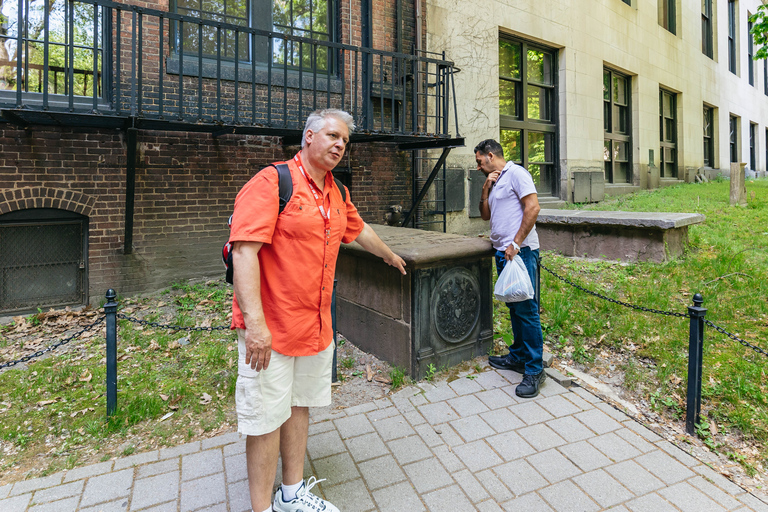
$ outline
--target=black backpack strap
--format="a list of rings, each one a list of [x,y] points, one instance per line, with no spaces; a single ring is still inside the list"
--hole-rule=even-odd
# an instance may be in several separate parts
[[[293,186],[291,174],[288,164],[283,163],[279,164],[272,164],[278,170],[279,184],[279,213],[282,213],[287,203],[290,199],[292,195]]]
[[[346,204],[346,189],[342,182],[338,179],[334,177],[334,180],[336,184],[340,191],[343,200]]]

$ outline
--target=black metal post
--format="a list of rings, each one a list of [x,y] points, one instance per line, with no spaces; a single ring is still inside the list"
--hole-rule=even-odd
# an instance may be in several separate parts
[[[337,333],[336,310],[336,295],[337,279],[334,279],[331,308],[332,321],[333,337],[334,347],[332,369],[332,382],[337,382],[337,345],[336,347],[337,339]]]
[[[118,303],[116,301],[116,291],[110,288],[106,293],[107,302],[104,307],[104,311],[106,316],[106,366],[107,378],[106,376],[107,417],[114,413],[116,408],[117,396],[117,338],[116,315]]]
[[[701,294],[696,293],[693,298],[694,305],[687,310],[690,316],[689,347],[688,376],[686,423],[686,432],[691,435],[695,435],[695,426],[700,420],[703,350],[704,319],[707,309],[701,307],[703,303],[703,298]]]

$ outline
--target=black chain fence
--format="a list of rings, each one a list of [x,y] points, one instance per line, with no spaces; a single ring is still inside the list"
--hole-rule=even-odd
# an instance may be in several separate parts
[[[83,334],[105,321],[105,316],[102,315],[89,325],[65,339],[59,341],[45,348],[14,361],[0,364],[0,370],[14,366],[18,364],[27,362],[33,359],[37,358],[62,346],[65,345],[78,338]]]
[[[190,332],[201,331],[206,331],[208,332],[230,330],[230,325],[225,325],[212,327],[188,326],[165,324],[158,323],[132,317],[126,315],[122,313],[118,313],[117,318],[129,321],[129,322],[145,326],[176,331],[186,331]]]
[[[575,288],[588,294],[615,304],[639,311],[674,317],[687,318],[692,316],[688,313],[683,313],[667,311],[641,306],[618,300],[590,290],[555,272],[539,262],[539,266],[557,279]],[[714,329],[718,332],[748,348],[764,356],[768,357],[768,352],[757,346],[753,345],[721,327],[704,318],[704,323]]]

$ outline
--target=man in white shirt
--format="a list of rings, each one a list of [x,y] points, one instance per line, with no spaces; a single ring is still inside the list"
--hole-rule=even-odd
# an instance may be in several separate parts
[[[535,225],[540,208],[537,197],[537,192],[531,174],[524,168],[512,162],[505,162],[502,146],[495,140],[489,138],[479,143],[475,149],[477,168],[486,175],[480,202],[481,217],[485,220],[490,220],[492,245],[496,250],[496,271],[500,274],[506,263],[519,255],[523,261],[536,291],[539,253],[539,243]],[[534,299],[508,304],[514,341],[506,356],[489,356],[489,364],[495,368],[515,371],[525,375],[516,389],[517,396],[531,398],[538,395],[540,386],[546,378],[543,368],[543,338],[539,315],[539,303]]]

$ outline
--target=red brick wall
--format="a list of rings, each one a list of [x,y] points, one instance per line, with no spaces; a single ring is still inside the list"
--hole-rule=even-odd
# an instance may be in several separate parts
[[[226,223],[238,191],[253,174],[272,161],[290,158],[298,147],[283,148],[276,138],[228,135],[215,138],[208,134],[140,131],[138,135],[133,254],[124,255],[126,155],[124,132],[37,127],[24,130],[8,127],[0,130],[0,214],[31,207],[52,207],[74,211],[89,216],[89,244],[88,259],[90,299],[97,303],[109,287],[124,295],[162,288],[176,280],[199,276],[220,277],[223,273],[220,257],[220,249],[228,234]],[[388,144],[356,144],[353,149],[350,194],[365,221],[381,224],[387,205],[392,204],[408,205],[410,200],[409,155]]]

